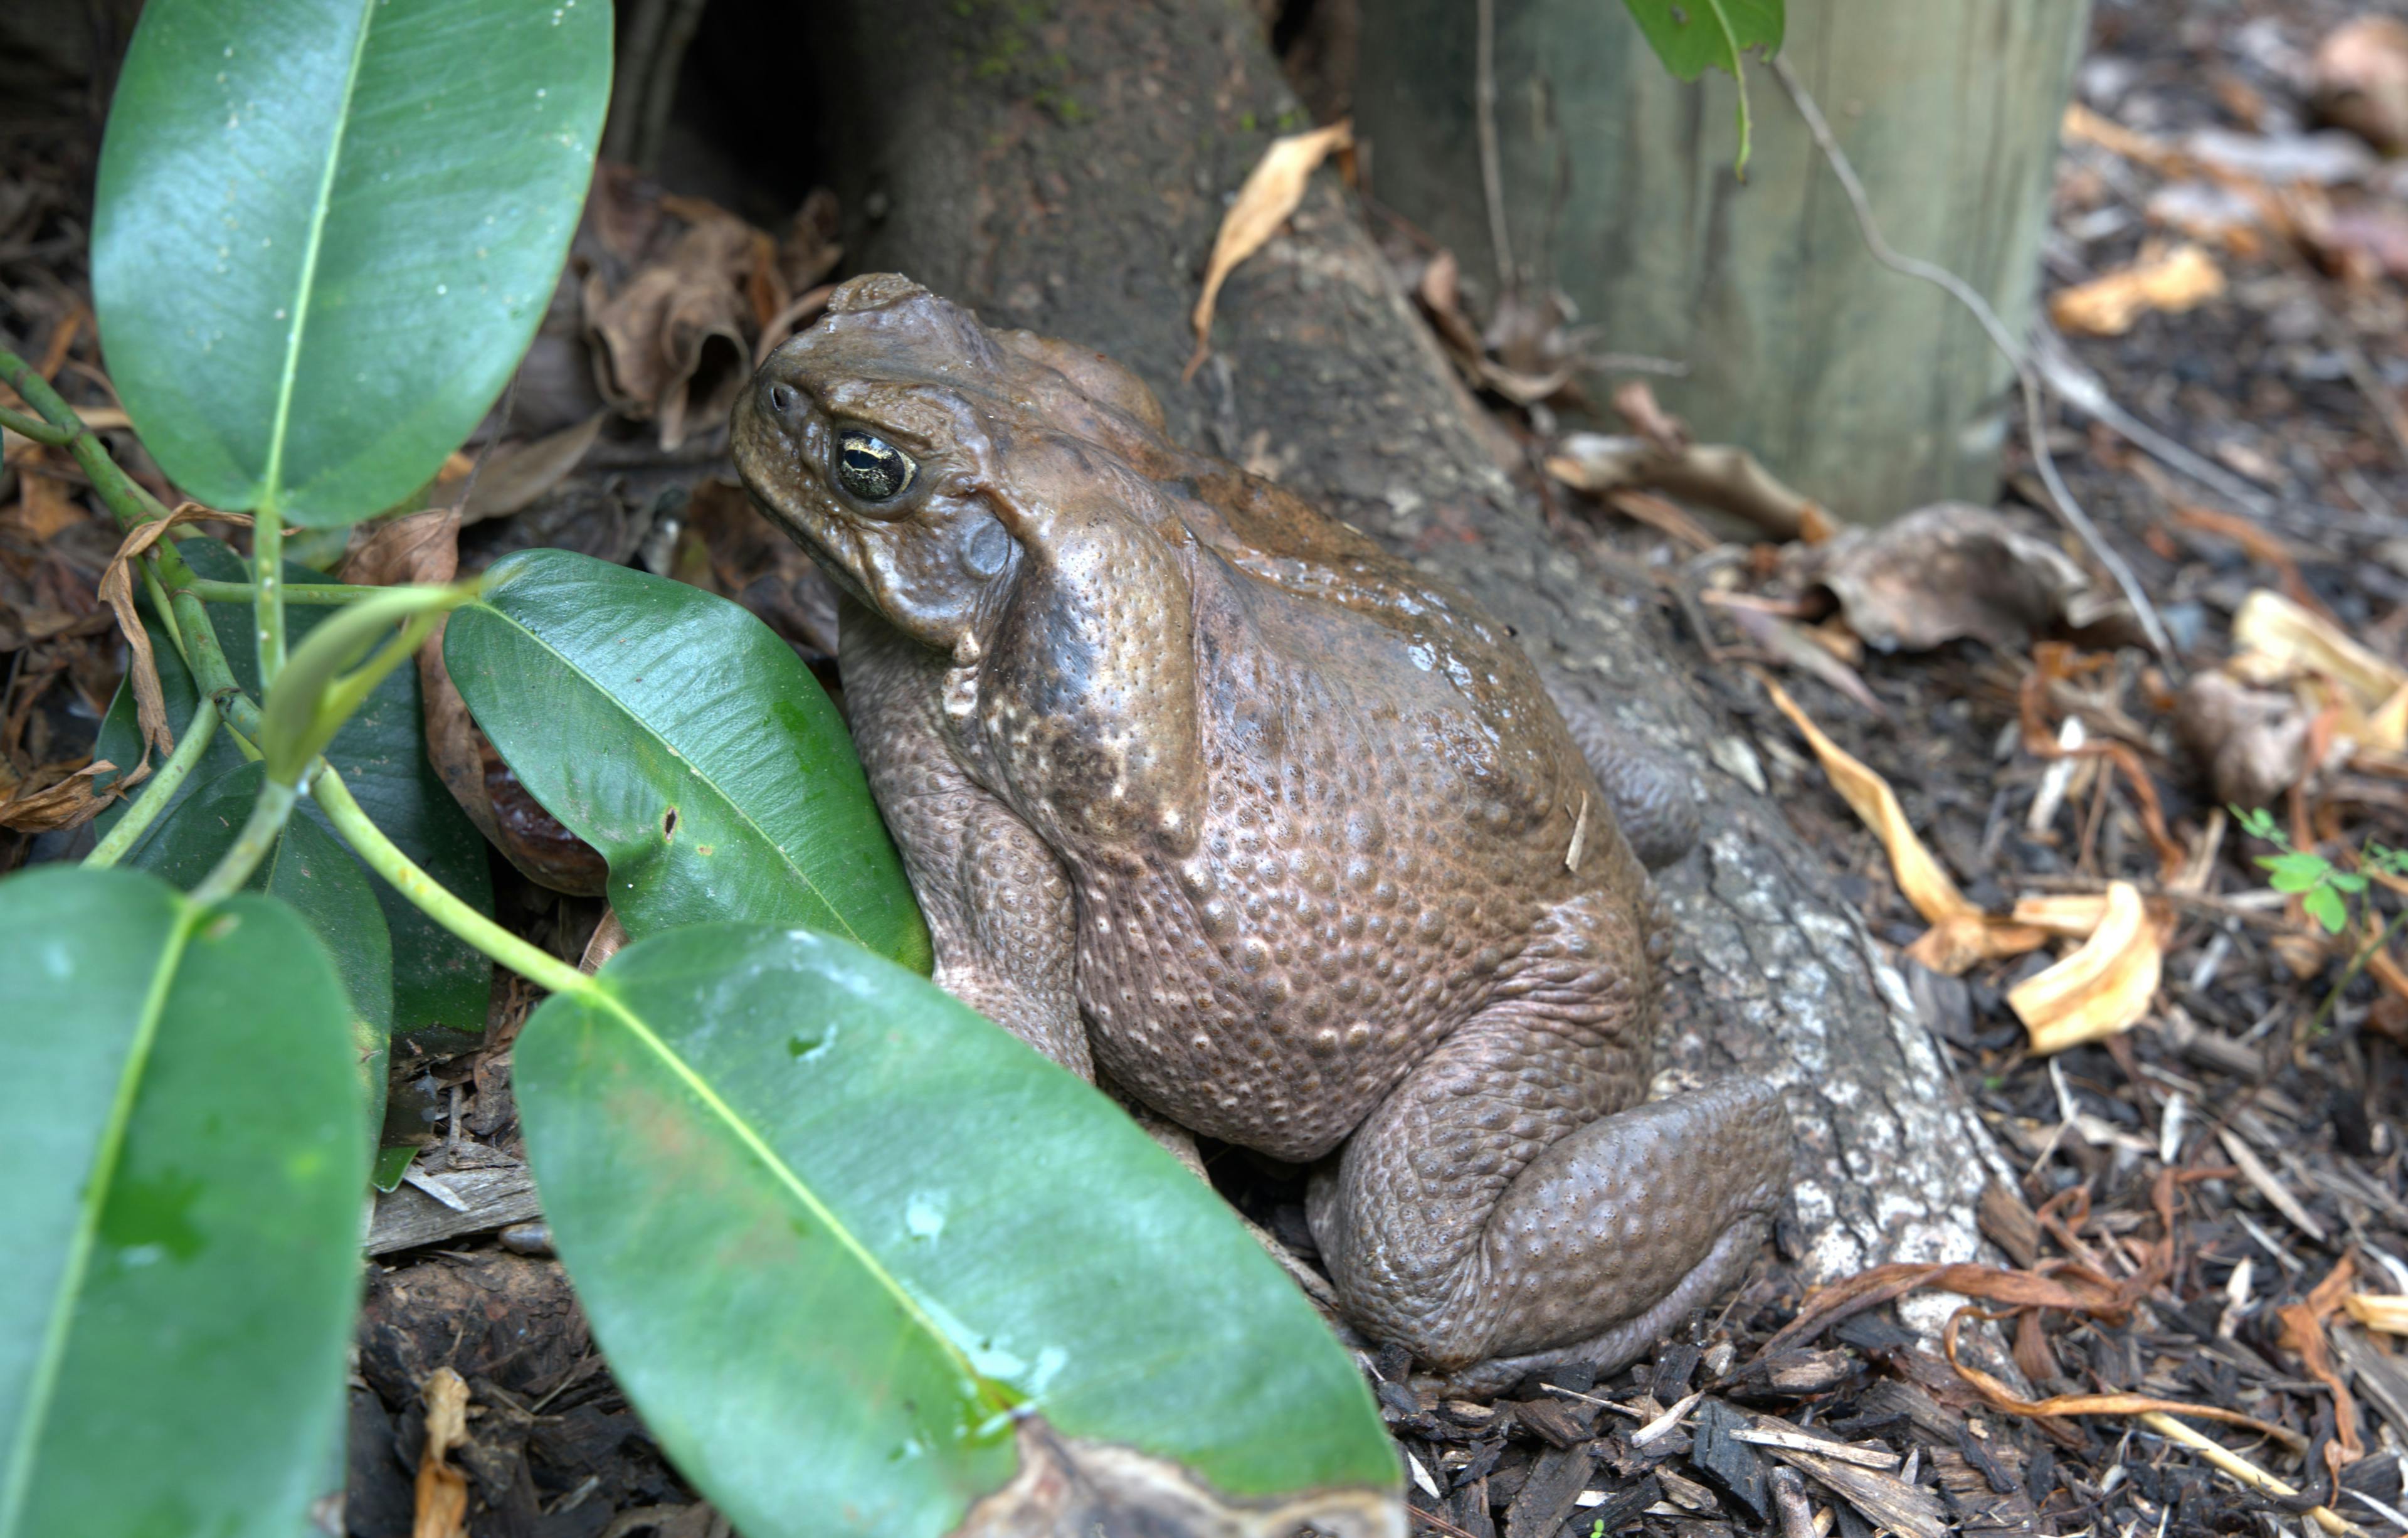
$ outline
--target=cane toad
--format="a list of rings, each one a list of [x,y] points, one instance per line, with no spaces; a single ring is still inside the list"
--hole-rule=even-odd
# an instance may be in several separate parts
[[[996,329],[903,278],[880,274],[841,286],[823,321],[773,353],[736,409],[733,454],[751,493],[844,590],[839,641],[848,712],[868,776],[934,934],[938,983],[1075,1073],[1099,1076],[1185,1128],[1314,1168],[1308,1219],[1349,1317],[1447,1372],[1484,1364],[1490,1384],[1564,1358],[1618,1364],[1737,1277],[1785,1186],[1787,1125],[1776,1094],[1743,1082],[1647,1103],[1662,935],[1634,844],[1677,842],[1678,806],[1588,718],[1588,758],[1509,627],[1285,490],[1168,440],[1161,408],[1137,378],[1088,350]]]

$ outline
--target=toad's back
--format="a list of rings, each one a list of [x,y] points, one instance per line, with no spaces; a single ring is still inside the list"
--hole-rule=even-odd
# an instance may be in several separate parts
[[[1538,962],[1569,941],[1645,970],[1644,945],[1604,945],[1565,931],[1644,910],[1643,876],[1613,831],[1593,778],[1517,648],[1478,614],[1340,526],[1298,509],[1334,532],[1309,559],[1223,543],[1199,527],[1193,582],[1197,733],[1204,771],[1202,826],[1192,851],[1061,851],[1079,897],[1078,994],[1100,1061],[1127,1086],[1184,1126],[1285,1158],[1312,1158],[1333,1147],[1434,1044],[1484,1007],[1531,985]]]

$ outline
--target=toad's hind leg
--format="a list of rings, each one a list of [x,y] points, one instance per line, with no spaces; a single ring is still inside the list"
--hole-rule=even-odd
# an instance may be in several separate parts
[[[1565,985],[1501,1000],[1450,1036],[1368,1119],[1311,1191],[1311,1222],[1347,1313],[1361,1328],[1451,1373],[1489,1361],[1509,1368],[1573,1357],[1618,1367],[1684,1314],[1730,1286],[1745,1268],[1785,1191],[1789,1128],[1777,1093],[1738,1081],[1653,1103],[1631,1104],[1644,1085],[1648,1015],[1636,988],[1599,979],[1584,999],[1576,977]]]

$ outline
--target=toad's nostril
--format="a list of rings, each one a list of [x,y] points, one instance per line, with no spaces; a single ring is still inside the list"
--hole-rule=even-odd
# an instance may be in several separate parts
[[[781,415],[791,412],[796,404],[796,394],[789,385],[774,382],[768,386],[767,393],[767,403],[773,412]]]

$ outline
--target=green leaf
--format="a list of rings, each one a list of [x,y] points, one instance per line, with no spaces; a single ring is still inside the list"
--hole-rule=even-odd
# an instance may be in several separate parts
[[[514,1048],[516,1084],[530,1154],[557,1244],[615,1373],[677,1465],[747,1534],[940,1534],[1016,1467],[1010,1412],[1038,1414],[1066,1435],[1111,1441],[1177,1462],[1226,1493],[1254,1495],[1331,1487],[1395,1488],[1398,1462],[1359,1375],[1304,1299],[1204,1183],[1188,1174],[1111,1101],[910,971],[826,934],[715,923],[633,942],[604,967],[590,995],[554,995],[533,1016]]]
[[[2243,809],[2235,804],[2228,807],[2246,834],[2270,841],[2287,843],[2268,809]]]
[[[272,510],[305,526],[343,525],[398,502],[429,479],[493,403],[545,313],[589,182],[609,82],[611,8],[602,0],[152,0],[144,9],[117,84],[96,185],[92,278],[112,378],[147,448],[186,493],[222,509]]]
[[[0,1266],[0,1538],[71,1532],[86,1538],[197,1533],[293,1537],[320,1489],[339,1405],[359,1277],[357,1236],[369,1143],[341,982],[300,919],[275,899],[247,895],[204,911],[143,871],[47,867],[0,884],[0,1112],[26,1175],[7,1186],[8,1263]],[[275,1076],[274,1113],[259,1104],[263,1072]]]
[[[1680,80],[1694,81],[1711,65],[1731,75],[1737,85],[1737,115],[1740,141],[1734,171],[1743,177],[1750,150],[1751,120],[1742,59],[1745,49],[1762,46],[1768,58],[1779,51],[1785,27],[1785,0],[1624,0],[1648,43],[1669,71]]]
[[[2344,871],[2335,869],[2329,870],[2326,879],[2328,884],[2337,891],[2348,895],[2354,895],[2363,892],[2369,884],[2367,877],[2361,873]]]
[[[682,925],[731,918],[808,926],[843,935],[924,972],[933,962],[927,933],[838,713],[791,648],[745,609],[692,586],[559,550],[526,550],[489,569],[481,600],[454,611],[446,629],[445,656],[452,677],[480,726],[535,799],[609,861],[612,907],[634,938]]]
[[[2345,927],[2347,914],[2345,899],[2330,886],[2319,886],[2304,894],[2302,901],[2303,909],[2329,932],[2337,934]]]
[[[492,913],[492,889],[486,845],[426,759],[417,669],[405,667],[384,680],[338,733],[326,753],[364,808],[397,846],[480,913]],[[382,881],[371,884],[391,932],[394,982],[394,1028],[400,1032],[461,1032],[464,1040],[482,1033],[490,994],[491,968],[485,956],[442,928]],[[236,681],[256,694],[257,681],[249,605],[210,605],[209,613]],[[198,694],[161,625],[146,616],[158,659],[167,714],[179,737],[196,708]],[[197,787],[246,763],[229,729],[221,729],[191,778],[145,839],[156,840]],[[122,685],[95,743],[94,756],[130,767],[141,751],[130,693]],[[196,538],[180,542],[178,550],[201,578],[247,582],[250,574],[244,558],[219,541]],[[296,644],[333,611],[310,606],[288,610],[289,633]],[[114,807],[94,823],[103,835],[122,812]],[[311,582],[315,576],[287,562],[288,580]],[[304,812],[317,818],[315,804],[304,802]]]
[[[339,840],[314,804],[305,800],[287,821],[274,847],[248,883],[248,889],[273,894],[294,910],[333,960],[350,1000],[354,1058],[366,1087],[370,1128],[382,1126],[394,1006],[393,963],[388,927],[376,900],[374,878]],[[263,766],[251,763],[202,786],[133,855],[128,863],[150,871],[180,890],[189,890],[207,875],[235,841],[266,777]]]
[[[2303,892],[2322,884],[2332,869],[2329,861],[2315,854],[2300,852],[2287,852],[2277,855],[2258,857],[2257,863],[2270,872],[2270,883],[2276,890],[2293,893]]]

